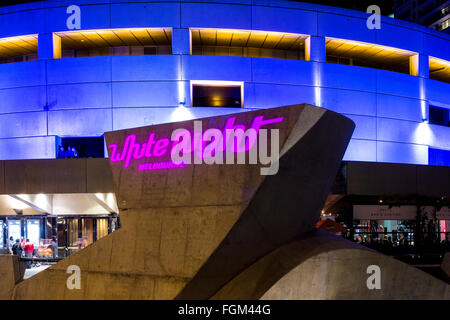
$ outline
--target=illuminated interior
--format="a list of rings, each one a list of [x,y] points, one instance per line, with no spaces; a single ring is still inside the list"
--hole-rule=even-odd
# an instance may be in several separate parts
[[[373,68],[409,74],[413,74],[416,72],[411,70],[410,64],[411,57],[415,57],[416,53],[400,49],[362,42],[333,38],[326,38],[326,58],[327,62]]]
[[[430,57],[429,60],[429,78],[435,80],[441,81],[443,82],[450,83],[450,62],[432,57]]]
[[[172,33],[170,28],[134,28],[132,29],[109,29],[80,31],[60,32],[54,33],[61,38],[61,42],[62,58],[76,57],[99,56],[134,55],[165,54],[171,54]]]
[[[20,36],[4,38],[0,39],[0,64],[8,63],[38,60],[38,35],[27,35],[25,36]]]
[[[237,30],[209,29],[191,29],[192,40],[192,54],[198,55],[236,56],[273,58],[303,60],[305,59],[305,43],[306,35],[276,32]]]
[[[210,107],[233,108],[242,108],[244,104],[243,96],[244,98],[244,89],[243,82],[229,81],[207,81],[198,80],[196,81],[191,81],[191,107]]]

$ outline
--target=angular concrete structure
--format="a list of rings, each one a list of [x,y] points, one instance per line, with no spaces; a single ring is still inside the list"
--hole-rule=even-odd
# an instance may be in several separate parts
[[[204,119],[200,119],[203,128],[225,129],[228,123],[250,127],[258,116],[268,123],[266,129],[279,129],[280,146],[279,169],[277,175],[261,176],[261,164],[246,165],[238,164],[195,164],[163,169],[163,164],[171,161],[169,154],[161,152],[174,130],[184,128],[191,132],[195,125],[193,121],[188,121],[107,133],[106,137],[112,156],[111,168],[123,227],[119,230],[30,279],[17,285],[13,295],[15,299],[303,299],[408,298],[448,298],[448,285],[420,271],[389,258],[323,232],[314,231],[314,226],[353,130],[353,122],[325,109],[299,105]],[[382,265],[390,274],[383,283],[389,290],[368,290],[365,286],[367,263]],[[81,270],[81,290],[68,290],[66,284],[68,276],[66,272],[68,265],[78,265]],[[412,278],[421,288],[414,293],[407,289]]]
[[[122,228],[33,277],[18,284],[13,293],[13,299],[287,299],[366,299],[448,298],[449,286],[417,269],[337,237],[315,230],[315,225],[354,128],[352,121],[334,112],[306,105],[296,105],[224,116],[105,133],[110,154],[110,163],[122,224]],[[269,130],[269,146],[275,137],[270,129],[279,129],[280,150],[277,173],[273,175],[262,175],[261,170],[266,164],[209,164],[202,163],[173,165],[170,154],[175,145],[171,138],[174,130],[183,129],[195,135],[200,123],[203,134],[207,129],[246,128],[255,127]],[[367,265],[379,265],[382,270],[382,290],[369,290],[366,285]],[[68,290],[66,283],[69,276],[66,272],[69,265],[78,265],[81,271],[81,289]],[[411,280],[418,286],[416,291],[409,290]],[[208,143],[201,148],[206,153]]]
[[[6,300],[11,299],[15,285],[23,279],[25,271],[26,263],[22,261],[19,261],[18,257],[13,255],[7,254],[0,254],[0,273],[1,277],[0,284],[0,300]]]
[[[351,121],[336,113],[306,105],[298,105],[202,119],[202,127],[224,129],[228,121],[234,117],[234,125],[243,125],[248,129],[258,116],[264,121],[277,119],[282,121],[263,125],[264,129],[279,129],[280,149],[279,173],[271,176],[261,176],[261,165],[217,165],[195,164],[168,170],[138,170],[150,159],[145,157],[128,161],[125,153],[122,161],[110,162],[122,223],[121,229],[17,286],[13,298],[20,299],[171,299],[177,296],[188,298],[209,298],[241,270],[286,242],[313,228],[336,172],[354,127]],[[152,132],[158,138],[170,138],[173,131],[180,128],[193,129],[194,120],[106,133],[107,146],[115,145],[119,156],[128,140],[130,147],[145,143]],[[67,271],[68,265],[78,265],[81,270],[81,290],[66,289]],[[169,154],[157,158],[160,163],[170,160]],[[129,136],[136,136],[131,142]]]

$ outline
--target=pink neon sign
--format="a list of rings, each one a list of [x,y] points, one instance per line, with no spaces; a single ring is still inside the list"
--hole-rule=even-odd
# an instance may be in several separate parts
[[[225,151],[230,144],[230,139],[235,139],[234,148],[233,152],[243,152],[247,151],[253,147],[256,141],[259,130],[264,126],[282,122],[284,118],[280,117],[265,120],[263,116],[256,116],[253,120],[249,130],[246,130],[246,126],[241,124],[235,124],[236,117],[231,117],[227,120],[223,131],[213,128],[208,129],[204,132],[196,132],[195,127],[192,135],[189,131],[183,129],[171,139],[165,137],[157,139],[154,132],[150,133],[146,142],[142,143],[137,143],[137,137],[134,133],[126,137],[121,151],[118,150],[118,144],[107,145],[111,153],[110,162],[124,162],[124,167],[128,167],[133,159],[137,160],[145,158],[157,158],[165,156],[169,153],[173,154],[176,146],[181,143],[180,140],[185,135],[189,135],[189,141],[193,141],[191,145],[182,149],[185,152],[197,152],[199,157],[204,158],[205,145],[210,139],[206,138],[219,131],[224,133],[224,138],[222,142],[214,141],[210,142],[217,145],[212,153]],[[141,164],[138,170],[151,170],[164,168],[165,169],[184,167],[184,164],[176,164],[168,162],[155,162],[155,164]],[[234,131],[239,133],[233,136]],[[243,141],[244,143],[238,143]]]

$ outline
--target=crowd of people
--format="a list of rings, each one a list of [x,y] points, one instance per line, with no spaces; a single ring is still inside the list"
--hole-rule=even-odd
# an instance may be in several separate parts
[[[66,150],[64,147],[65,146],[60,146],[59,149],[57,156],[58,159],[77,158],[79,157],[78,152],[75,147],[68,146]]]
[[[15,239],[11,236],[8,241],[8,252],[19,257],[23,257],[30,258],[37,256],[37,250],[34,245],[30,240],[23,237],[19,240],[19,239],[13,240]],[[53,237],[50,247],[52,251],[52,255],[54,259],[57,257],[57,248],[58,250],[56,239],[57,238]],[[31,261],[27,261],[27,268],[31,267],[32,263]]]
[[[411,238],[408,238],[407,232],[392,236],[385,235],[382,237],[375,237],[358,235],[356,238],[356,242],[374,250],[387,254],[410,253],[417,249]],[[440,241],[436,238],[427,236],[420,239],[419,248],[420,246],[421,251],[433,253],[444,252],[450,252],[450,241],[448,233],[444,240]]]

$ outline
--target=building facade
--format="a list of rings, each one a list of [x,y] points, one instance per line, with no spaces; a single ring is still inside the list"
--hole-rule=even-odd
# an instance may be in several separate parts
[[[421,164],[450,164],[450,130],[448,126],[448,111],[450,107],[450,38],[446,34],[413,24],[381,17],[381,29],[368,29],[367,23],[368,14],[344,9],[285,1],[235,1],[231,3],[219,1],[197,3],[186,1],[134,2],[128,1],[75,1],[77,7],[63,1],[43,1],[0,8],[3,63],[0,68],[0,159],[22,159],[55,158],[61,139],[70,138],[100,137],[107,131],[187,119],[305,102],[339,112],[356,122],[356,130],[343,160]],[[212,103],[215,94],[227,96]],[[211,91],[214,85],[219,91]]]
[[[341,113],[355,122],[356,127],[343,161],[363,163],[365,170],[348,168],[357,180],[376,170],[378,163],[384,168],[373,188],[350,188],[349,176],[344,177],[348,189],[332,191],[334,195],[324,208],[324,214],[336,212],[333,208],[350,197],[356,195],[347,205],[393,205],[432,206],[435,212],[441,210],[441,204],[448,205],[448,168],[450,164],[450,38],[448,34],[408,22],[382,17],[379,28],[371,24],[368,13],[292,1],[173,1],[81,0],[76,1],[40,1],[0,7],[0,160],[4,160],[0,207],[4,247],[10,232],[10,222],[17,235],[28,236],[28,219],[36,220],[30,226],[41,224],[36,241],[57,236],[61,251],[77,250],[85,239],[89,243],[115,229],[117,210],[111,179],[103,166],[101,180],[109,181],[109,186],[99,189],[91,182],[84,188],[62,188],[56,179],[48,189],[27,189],[28,182],[51,179],[52,166],[62,171],[62,179],[83,179],[89,175],[89,166],[79,159],[72,174],[65,178],[63,159],[48,163],[47,173],[37,179],[33,170],[35,163],[23,164],[21,160],[56,159],[60,147],[76,146],[80,157],[108,157],[103,137],[105,132],[171,122],[295,104],[306,103]],[[394,220],[395,212],[373,225],[367,216],[361,216],[354,233],[362,235],[379,232],[378,225],[383,223],[383,233],[400,229],[400,222],[386,224],[385,220]],[[447,211],[441,215],[434,227],[442,240],[449,233]],[[392,177],[409,183],[397,189]],[[410,207],[406,219],[415,220]],[[414,226],[409,228],[407,237],[413,237]],[[427,197],[425,202],[417,201],[418,197]],[[41,193],[44,202],[34,195]]]
[[[424,1],[412,0],[397,0],[395,3],[395,18],[414,22],[443,32],[450,33],[450,1],[446,0],[428,0]]]

